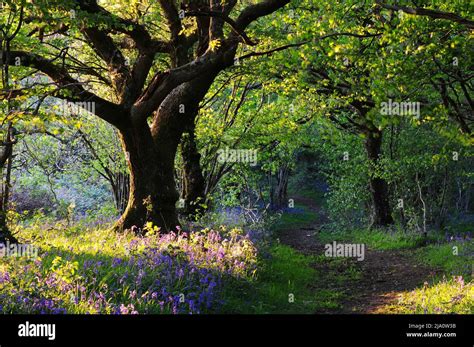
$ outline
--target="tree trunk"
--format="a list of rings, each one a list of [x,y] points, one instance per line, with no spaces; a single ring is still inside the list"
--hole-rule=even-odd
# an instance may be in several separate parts
[[[206,94],[218,72],[217,71],[181,85],[172,91],[165,99],[155,114],[151,128],[146,121],[138,124],[131,124],[127,127],[120,129],[121,140],[126,154],[130,175],[130,189],[128,205],[124,213],[114,227],[117,231],[129,229],[140,230],[147,222],[151,222],[166,232],[176,229],[180,225],[177,212],[176,205],[179,195],[176,186],[174,171],[174,163],[177,150],[182,134],[198,113],[199,104]]]
[[[2,179],[1,181],[0,204],[0,242],[10,241],[12,243],[18,243],[17,239],[12,234],[7,224],[7,213],[8,207],[12,165],[13,155],[13,145],[16,141],[13,134],[13,127],[10,122],[8,125],[6,140],[4,146],[0,151],[0,175]],[[5,165],[7,166],[6,171],[5,180],[3,180],[3,169]]]
[[[279,167],[277,176],[276,195],[276,204],[275,209],[280,209],[288,206],[288,196],[287,191],[289,175],[289,166],[283,165]]]
[[[120,172],[116,172],[111,183],[114,198],[114,202],[117,210],[120,214],[124,213],[128,204],[129,190],[130,181],[128,173]]]
[[[205,181],[202,172],[200,161],[201,156],[197,148],[194,131],[194,123],[183,137],[181,144],[181,148],[183,161],[183,196],[185,205],[184,208],[184,213],[190,217],[200,215],[205,210],[202,205],[205,203]]]
[[[11,233],[10,229],[8,228],[6,214],[6,206],[3,206],[3,200],[1,196],[0,197],[0,243],[3,243],[8,240],[9,241],[13,243],[16,243],[17,241]]]
[[[130,187],[128,204],[123,214],[115,226],[116,230],[140,230],[147,222],[151,222],[165,231],[175,230],[179,223],[175,206],[178,196],[175,186],[174,175],[174,155],[171,148],[160,148],[155,145],[148,125],[145,121],[143,124],[133,126],[132,128],[120,131],[121,138],[126,154],[130,175]]]
[[[365,146],[371,168],[370,173],[369,185],[372,203],[372,216],[371,226],[385,226],[393,224],[393,220],[389,203],[388,190],[388,184],[384,179],[377,177],[373,172],[379,160],[379,158],[382,152],[382,131],[378,130],[368,132],[366,135]]]

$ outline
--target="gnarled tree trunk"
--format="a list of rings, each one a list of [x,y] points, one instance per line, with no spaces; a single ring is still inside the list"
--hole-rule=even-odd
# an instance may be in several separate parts
[[[216,71],[179,86],[169,94],[155,113],[151,128],[146,121],[120,129],[121,140],[123,144],[131,177],[129,201],[126,209],[114,228],[120,230],[142,228],[147,222],[151,222],[165,231],[174,230],[180,225],[176,207],[176,203],[179,198],[174,175],[174,162],[178,146],[182,135],[188,124],[193,123],[198,111],[199,104],[204,97],[218,73],[217,69]]]
[[[158,148],[154,143],[149,126],[145,123],[132,128],[120,131],[121,137],[126,153],[130,174],[130,188],[128,205],[115,227],[120,230],[142,228],[148,221],[166,230],[173,230],[179,225],[175,205],[178,195],[175,187],[174,174],[174,158],[171,148]]]

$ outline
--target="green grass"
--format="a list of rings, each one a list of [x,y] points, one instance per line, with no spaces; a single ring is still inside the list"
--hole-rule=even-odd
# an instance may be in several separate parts
[[[472,274],[474,270],[474,244],[467,242],[433,243],[423,246],[424,241],[422,236],[400,232],[391,233],[381,230],[370,231],[366,230],[356,230],[333,233],[326,231],[322,232],[320,237],[322,242],[342,241],[360,243],[365,243],[369,248],[383,250],[398,250],[409,249],[413,257],[412,261],[442,270],[443,276],[439,276],[430,284],[426,283],[423,287],[400,293],[397,303],[385,306],[379,309],[376,313],[419,314],[434,314],[445,313],[470,314],[474,313],[474,286]],[[430,242],[442,240],[440,235],[433,233],[429,237]]]
[[[449,275],[463,275],[464,277],[471,278],[472,268],[474,253],[474,244],[467,242],[433,243],[423,246],[425,239],[420,235],[398,232],[389,232],[381,230],[368,230],[361,229],[352,231],[334,232],[324,231],[320,233],[320,240],[324,243],[329,243],[333,241],[344,242],[364,243],[370,248],[380,250],[393,250],[414,249],[413,255],[418,262],[434,267],[441,268]],[[433,234],[428,238],[432,241],[440,239],[439,235]]]
[[[244,286],[229,288],[227,294],[229,302],[226,312],[239,313],[264,314],[268,313],[277,314],[311,314],[323,309],[334,309],[340,307],[340,301],[343,295],[328,289],[314,287],[326,281],[326,274],[316,270],[312,265],[328,260],[318,257],[306,256],[285,245],[275,244],[269,250],[269,257],[262,261],[259,275],[255,281]],[[338,280],[343,281],[350,280],[351,276],[355,276],[351,270],[346,273],[338,273]]]
[[[325,243],[329,243],[333,241],[343,242],[365,243],[370,249],[385,250],[398,250],[409,249],[413,250],[414,260],[427,265],[443,269],[446,275],[461,275],[470,280],[474,261],[474,244],[467,242],[433,243],[426,245],[422,236],[417,234],[400,232],[390,232],[382,230],[371,230],[357,229],[359,230],[336,232],[323,231],[320,235],[321,242]],[[442,239],[439,234],[433,233],[428,237],[428,242],[431,242]]]
[[[377,229],[375,230],[359,229],[347,230],[337,232],[327,231],[320,232],[320,240],[324,243],[329,243],[333,241],[346,242],[363,243],[368,247],[374,249],[384,250],[407,249],[419,247],[423,242],[423,237],[420,235],[411,233],[395,232],[389,232],[385,230]]]
[[[228,286],[226,296],[228,303],[224,310],[228,313],[283,314],[287,313],[300,314],[311,314],[318,311],[336,309],[340,307],[343,294],[324,287],[329,283],[342,283],[359,279],[362,274],[345,259],[328,259],[324,255],[316,256],[307,256],[288,246],[274,242],[267,251],[267,255],[260,258],[259,267],[259,273],[256,279],[245,284],[241,282]],[[275,234],[283,230],[296,229],[312,225],[318,217],[317,213],[305,206],[299,204],[295,206],[302,212],[294,213],[283,213],[279,221],[272,227]]]
[[[313,313],[315,308],[313,294],[309,289],[309,285],[316,280],[316,272],[311,266],[313,259],[303,255],[285,245],[275,244],[269,249],[269,253],[265,259],[261,259],[260,266],[260,273],[255,281],[244,286],[230,288],[227,296],[229,303],[226,308],[227,312],[240,313]]]
[[[371,230],[363,229],[348,230],[344,229],[339,231],[323,230],[318,236],[321,243],[341,242],[364,243],[368,248],[387,251],[394,250],[406,250],[413,258],[413,262],[441,269],[444,275],[438,277],[430,284],[426,283],[423,287],[400,293],[398,302],[381,308],[378,313],[396,313],[400,314],[419,313],[474,313],[474,286],[472,282],[474,243],[458,242],[443,243],[444,239],[442,233],[431,232],[426,241],[421,234],[399,230],[391,231],[380,229]],[[269,272],[260,278],[258,294],[261,303],[256,312],[283,313],[290,311],[290,307],[284,300],[290,289],[282,284],[289,277],[284,274],[296,269],[294,274],[300,281],[292,280],[302,286],[297,289],[308,288],[296,294],[303,299],[293,305],[293,312],[297,313],[301,312],[338,309],[344,294],[320,285],[325,282],[339,285],[360,279],[361,275],[360,270],[350,264],[346,263],[347,259],[329,259],[323,256],[312,257],[312,262],[318,265],[315,273],[305,271],[311,262],[310,257],[306,257],[306,262],[295,262],[291,250],[283,251],[280,245],[280,249],[274,250],[273,256],[278,260],[274,264],[277,268],[268,267]],[[305,205],[299,207],[303,212],[283,215],[275,231],[309,226],[319,217]],[[316,200],[322,199],[318,193],[303,190],[299,195]],[[312,278],[317,287],[311,287],[311,283],[306,283]],[[280,276],[281,282],[275,286]],[[266,295],[270,300],[265,302]]]
[[[325,193],[321,191],[317,191],[310,189],[299,189],[297,195],[306,198],[308,198],[313,200],[315,205],[322,206],[326,205]]]
[[[302,211],[295,213],[283,213],[281,217],[277,223],[272,228],[275,233],[281,230],[292,229],[296,229],[310,225],[316,221],[318,217],[317,213],[311,210],[305,206],[299,205],[295,205],[295,207]]]
[[[342,283],[360,278],[360,273],[352,266],[347,266],[345,259],[329,259],[323,256],[308,256],[301,253],[288,246],[274,242],[267,250],[267,255],[260,258],[259,271],[257,278],[244,284],[236,282],[228,286],[226,296],[228,303],[225,308],[225,312],[229,313],[274,314],[312,314],[320,310],[336,309],[340,307],[343,294],[323,287],[330,282]],[[318,217],[317,213],[311,210],[306,206],[298,204],[294,206],[301,212],[293,213],[283,213],[278,222],[274,224],[272,228],[276,236],[281,230],[296,229],[312,225]],[[332,267],[334,271],[328,272],[326,266]],[[310,197],[310,191],[306,191],[309,195],[300,194],[301,196]],[[325,265],[325,269],[321,269],[317,264]]]
[[[398,304],[388,305],[382,308],[378,313],[415,314],[449,314],[453,313],[460,314],[474,314],[474,283],[467,283],[460,277],[449,280],[444,280],[430,286],[426,283],[424,287],[408,292],[405,292],[399,295]]]
[[[359,280],[362,275],[359,269],[347,259],[329,259],[324,256],[306,256],[285,245],[275,244],[269,248],[269,257],[260,259],[259,274],[255,280],[247,283],[229,286],[227,296],[230,300],[226,310],[233,313],[302,313],[329,312],[340,308],[345,295],[332,288],[327,288],[328,283],[338,286]],[[424,247],[425,241],[422,235],[398,230],[397,231],[357,229],[332,232],[327,230],[320,232],[319,237],[321,243],[329,243],[333,241],[363,243],[372,249],[385,250],[409,250],[413,257],[413,261],[444,269],[448,279],[451,275],[464,276],[449,280],[440,279],[435,283],[407,292],[401,293],[397,304],[381,308],[380,313],[471,313],[474,303],[472,283],[460,284],[471,279],[473,246],[466,243],[433,244],[443,239],[439,234],[431,233],[427,240],[432,243]],[[313,224],[318,217],[317,213],[311,210],[307,206],[298,204],[299,213],[284,213],[273,228],[277,236],[279,231],[307,227]],[[317,200],[321,198],[318,193],[308,191],[300,191],[298,195]],[[458,255],[453,255],[453,246],[458,246]],[[294,294],[294,302],[289,301],[289,294]]]
[[[439,245],[429,245],[418,250],[415,254],[417,260],[430,266],[442,268],[447,275],[458,276],[462,276],[467,280],[472,280],[472,274],[474,267],[474,244],[466,242],[461,243],[459,242],[453,242]]]

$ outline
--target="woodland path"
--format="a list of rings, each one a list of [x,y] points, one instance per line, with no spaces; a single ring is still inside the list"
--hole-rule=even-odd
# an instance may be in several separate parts
[[[341,294],[341,307],[334,309],[321,310],[315,313],[378,313],[383,306],[397,302],[398,294],[404,291],[413,290],[440,273],[440,269],[433,269],[417,263],[410,255],[410,250],[376,250],[365,247],[365,260],[348,259],[338,267],[329,266],[329,262],[318,262],[313,265],[320,275],[317,282],[312,289],[317,290],[325,289]],[[304,254],[318,256],[324,255],[324,244],[319,240],[318,235],[322,225],[328,220],[324,212],[311,198],[297,197],[294,201],[305,206],[316,213],[318,220],[304,228],[281,230],[278,235],[281,243],[288,245]],[[333,280],[337,275],[344,272],[350,266],[355,267],[361,274],[360,279],[350,279],[342,282]]]

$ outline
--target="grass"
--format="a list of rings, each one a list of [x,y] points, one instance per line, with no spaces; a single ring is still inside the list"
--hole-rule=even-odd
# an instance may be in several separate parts
[[[270,248],[268,257],[260,262],[260,273],[253,283],[244,288],[233,288],[230,296],[234,298],[228,311],[242,313],[304,313],[325,312],[339,309],[345,294],[325,287],[329,282],[338,285],[359,280],[362,275],[359,269],[346,259],[329,259],[323,256],[306,256],[285,245],[275,244]],[[433,313],[473,313],[474,301],[474,286],[471,280],[473,245],[466,242],[458,242],[420,246],[424,243],[421,235],[399,232],[388,232],[381,230],[356,230],[333,233],[324,230],[320,235],[321,242],[343,241],[347,242],[362,243],[373,249],[386,250],[409,250],[413,255],[413,261],[443,269],[450,279],[442,278],[431,284],[426,283],[423,287],[400,293],[397,303],[379,308],[378,313],[416,314]],[[284,213],[275,230],[308,226],[316,217],[314,212],[306,208],[299,206],[301,213]],[[430,240],[439,240],[438,235],[431,235]],[[294,294],[294,302],[290,302],[289,294]],[[457,247],[457,255],[453,255],[453,247]]]
[[[417,260],[430,266],[441,268],[447,275],[454,276],[462,276],[467,280],[472,280],[472,274],[474,270],[474,244],[466,242],[449,242],[451,243],[429,245],[416,251],[415,256]]]
[[[295,205],[295,212],[289,213],[282,213],[281,217],[277,223],[272,228],[275,233],[277,233],[281,230],[291,229],[295,229],[307,226],[314,222],[318,216],[315,211],[310,210],[308,207],[297,204],[299,205]]]
[[[422,263],[429,266],[440,268],[448,275],[461,275],[468,279],[471,279],[474,253],[474,243],[466,241],[464,242],[459,241],[439,243],[439,242],[426,245],[422,236],[415,234],[399,232],[389,232],[382,230],[370,230],[358,229],[358,230],[338,232],[332,232],[324,231],[320,233],[320,238],[321,242],[329,243],[333,241],[344,242],[364,243],[368,247],[372,249],[383,250],[413,250],[414,261]],[[442,239],[439,235],[432,234],[429,239],[438,241]]]
[[[275,244],[270,247],[268,255],[262,261],[259,275],[253,282],[241,287],[234,287],[227,293],[227,297],[232,297],[227,307],[227,312],[241,313],[264,314],[270,313],[275,314],[311,314],[321,309],[336,308],[340,306],[341,294],[325,289],[315,289],[314,285],[324,280],[324,276],[317,271],[313,265],[324,260],[319,257],[306,256],[285,245]]]
[[[413,290],[399,293],[398,302],[380,308],[378,313],[416,314],[437,313],[447,313],[470,314],[474,313],[474,286],[473,282],[474,264],[474,242],[458,240],[447,242],[441,233],[433,232],[429,234],[426,241],[422,235],[399,230],[391,231],[380,229],[371,230],[363,229],[349,230],[345,229],[340,231],[323,230],[318,236],[321,243],[341,242],[362,243],[372,249],[388,251],[395,250],[405,250],[412,257],[413,262],[440,269],[444,275],[433,279],[432,283],[426,283],[421,287]],[[320,263],[326,262],[326,268],[322,269],[325,273],[318,273],[319,277],[337,284],[341,284],[345,281],[355,281],[362,275],[357,269],[348,267],[330,260],[320,257]],[[286,227],[292,223],[301,223],[297,226],[304,226],[308,220],[315,219],[314,215],[303,206],[303,218],[297,220],[297,215],[283,216],[282,226]],[[325,289],[316,290],[318,302],[331,301],[336,304],[332,308],[336,308],[341,297],[333,291]],[[461,230],[466,232],[472,230],[472,225]],[[336,275],[341,268],[345,269],[340,276]],[[458,234],[463,234],[458,226],[456,230]],[[315,199],[319,199],[318,194],[313,194]],[[310,192],[304,196],[313,197]],[[330,308],[331,304],[325,307]]]
[[[320,238],[321,242],[328,243],[335,241],[340,242],[344,242],[363,243],[368,247],[373,249],[384,250],[409,249],[416,248],[423,244],[423,237],[420,235],[411,233],[395,232],[389,232],[385,230],[377,229],[373,230],[361,229],[357,229],[353,230],[345,230],[336,232],[328,231],[326,230],[320,233]]]
[[[388,305],[379,310],[377,313],[414,314],[474,314],[474,283],[466,283],[462,277],[456,277],[449,280],[445,280],[431,285],[426,284],[421,288],[399,294],[398,304]]]
[[[346,266],[346,259],[329,259],[323,256],[308,256],[301,253],[288,246],[273,242],[260,258],[258,275],[255,279],[244,284],[236,283],[229,287],[226,295],[228,302],[225,312],[263,314],[267,313],[278,314],[290,313],[295,314],[311,314],[321,310],[336,309],[340,307],[343,294],[324,288],[328,281],[339,283],[360,278],[360,273],[352,266]],[[312,224],[318,216],[316,212],[312,211],[306,206],[297,204],[294,212],[282,214],[280,219],[273,227],[273,231],[277,236],[279,231],[306,227]],[[321,266],[325,267],[327,264],[335,271],[320,270]],[[331,273],[335,275],[329,280]]]

